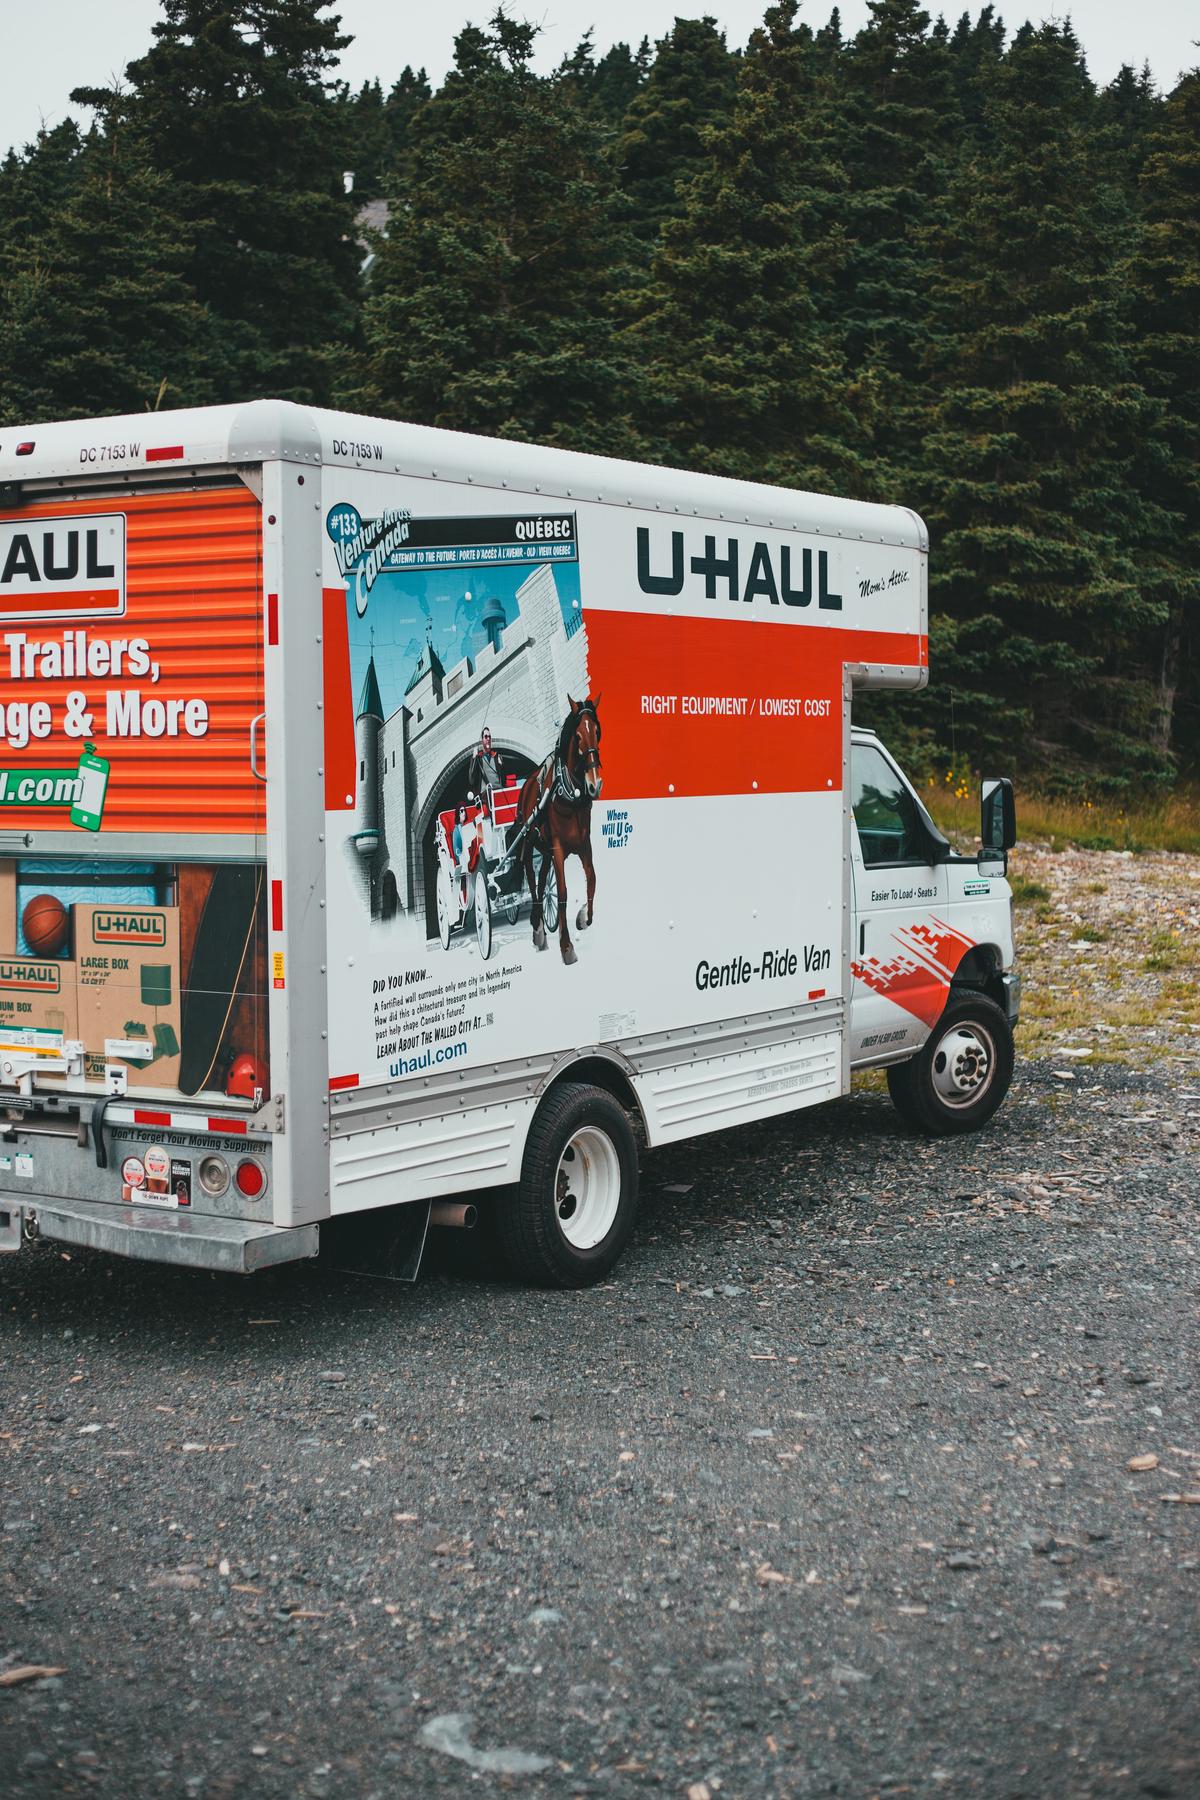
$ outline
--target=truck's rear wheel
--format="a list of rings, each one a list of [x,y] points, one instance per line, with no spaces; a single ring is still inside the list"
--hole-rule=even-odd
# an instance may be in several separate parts
[[[601,1088],[566,1082],[550,1091],[539,1109],[526,1142],[520,1185],[500,1208],[499,1223],[502,1246],[511,1270],[521,1279],[546,1287],[583,1287],[602,1279],[615,1264],[631,1234],[638,1201],[638,1152],[629,1122],[618,1102]]]
[[[978,1129],[993,1116],[1010,1086],[1015,1053],[1011,1027],[1002,1010],[983,994],[971,993],[951,999],[923,1049],[911,1060],[887,1069],[889,1092],[898,1112],[910,1123],[931,1135],[948,1135]]]

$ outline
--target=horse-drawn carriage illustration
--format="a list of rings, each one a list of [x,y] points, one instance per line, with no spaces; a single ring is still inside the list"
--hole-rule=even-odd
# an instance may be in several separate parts
[[[528,826],[516,827],[522,784],[521,778],[509,775],[504,786],[491,790],[491,805],[474,799],[436,815],[438,930],[443,949],[449,949],[454,934],[473,928],[481,959],[488,961],[492,950],[494,921],[515,924],[522,906],[524,876],[522,852]],[[558,929],[558,904],[554,871],[549,869],[543,908],[549,930]],[[540,867],[541,850],[534,848],[535,865]]]
[[[465,930],[470,917],[480,955],[485,962],[492,952],[494,920],[515,925],[527,887],[534,942],[540,951],[557,930],[563,961],[569,965],[577,961],[566,914],[565,858],[577,855],[585,871],[586,899],[576,918],[576,930],[586,930],[592,923],[595,881],[590,832],[591,805],[601,792],[599,699],[572,700],[554,751],[524,781],[510,774],[501,785],[485,785],[480,795],[436,815],[438,930],[443,949],[449,949],[454,932]]]

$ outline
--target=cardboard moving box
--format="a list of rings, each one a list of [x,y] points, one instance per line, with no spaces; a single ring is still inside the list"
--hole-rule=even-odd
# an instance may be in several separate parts
[[[66,1040],[78,1038],[76,979],[75,965],[68,961],[22,956],[0,956],[0,1030],[35,1029],[62,1032]]]
[[[178,1084],[181,1017],[179,983],[179,916],[177,907],[79,904],[72,906],[79,1035],[85,1044],[87,1078],[103,1081],[105,1063],[124,1067],[129,1087],[174,1088]]]

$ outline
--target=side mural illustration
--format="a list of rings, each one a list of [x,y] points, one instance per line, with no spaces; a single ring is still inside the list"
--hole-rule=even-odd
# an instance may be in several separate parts
[[[328,1075],[334,1092],[472,1074],[585,1046],[643,1045],[657,1033],[795,1007],[842,1008],[842,890],[833,877],[844,868],[843,666],[848,659],[915,665],[922,641],[908,629],[919,561],[899,566],[895,547],[854,545],[655,514],[578,497],[556,510],[539,496],[367,467],[341,470],[324,503],[326,898],[330,952]],[[478,1140],[431,1142],[420,1151],[430,1168],[511,1171],[497,1123],[484,1122]],[[781,1049],[755,1105],[828,1084],[836,1036],[809,1060]],[[345,1180],[369,1182],[391,1154],[380,1141]],[[680,1128],[700,1098],[663,1099]],[[741,1080],[716,1066],[711,1081]]]
[[[539,948],[557,931],[563,962],[576,962],[564,899],[571,888],[583,894],[575,929],[590,924],[596,884],[590,844],[590,807],[601,791],[599,709],[589,690],[587,636],[581,605],[575,514],[418,519],[398,512],[367,520],[344,502],[332,508],[326,523],[346,585],[351,678],[355,694],[356,806],[342,848],[364,908],[377,925],[395,925],[450,950],[469,946],[485,961],[522,926]]]

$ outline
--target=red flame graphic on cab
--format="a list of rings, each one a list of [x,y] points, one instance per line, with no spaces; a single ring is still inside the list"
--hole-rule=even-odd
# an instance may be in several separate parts
[[[953,975],[967,952],[974,947],[974,941],[939,919],[904,927],[892,935],[900,950],[886,962],[875,956],[851,962],[853,976],[877,993],[899,1005],[931,1028],[938,1020],[946,1004]]]

